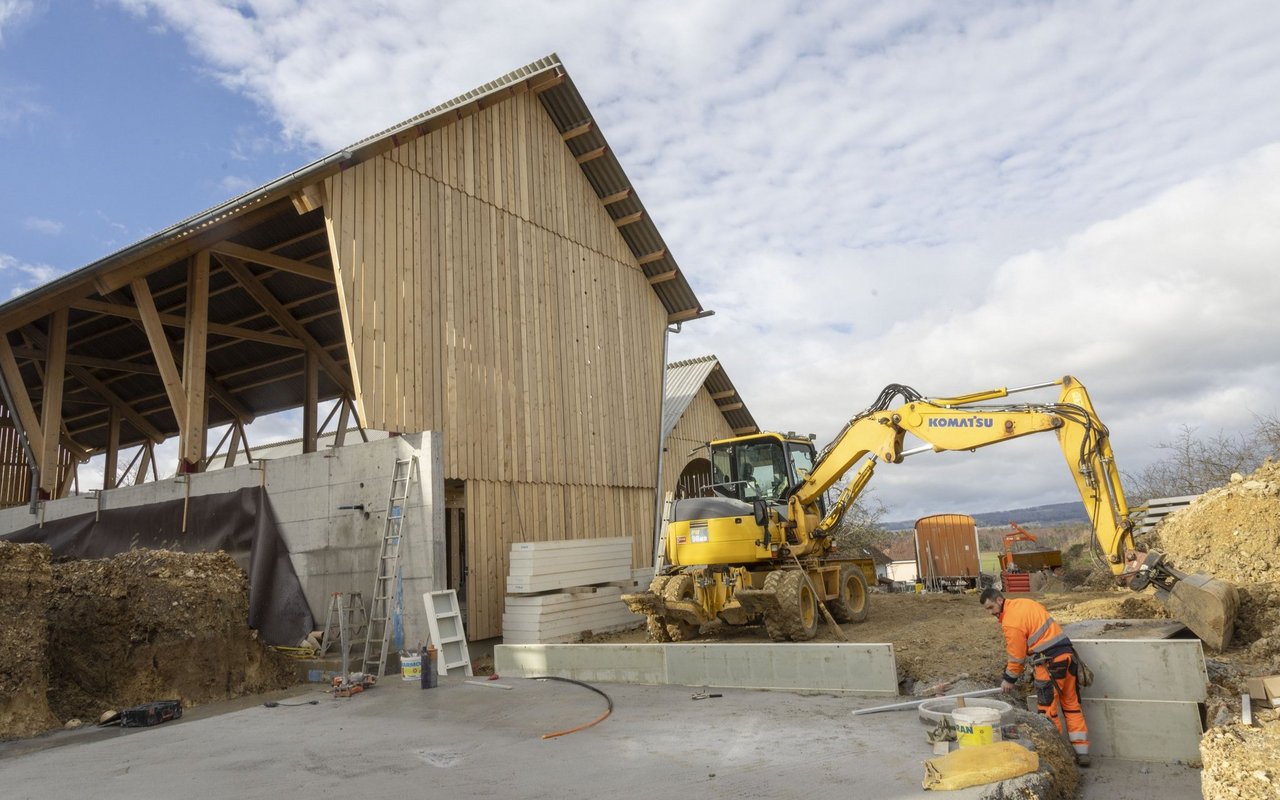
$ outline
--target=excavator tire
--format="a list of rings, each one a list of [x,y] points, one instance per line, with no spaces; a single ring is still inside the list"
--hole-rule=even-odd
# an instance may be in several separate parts
[[[774,641],[785,641],[788,637],[789,627],[785,610],[779,607],[777,611],[767,611],[762,615],[767,635]],[[780,587],[786,573],[782,571],[774,571],[767,575],[762,587],[764,591],[774,593],[780,597],[781,593]]]
[[[818,612],[815,594],[803,572],[799,570],[792,570],[784,573],[779,589],[779,601],[784,619],[788,621],[789,637],[795,641],[808,641],[816,635],[818,624]]]
[[[695,599],[695,585],[693,576],[686,574],[680,574],[670,577],[663,590],[663,597],[668,601],[691,600]],[[692,639],[698,635],[700,626],[682,619],[666,621],[666,630],[670,641],[677,642]]]
[[[661,643],[671,642],[671,639],[667,631],[667,625],[664,617],[650,614],[646,618],[646,626],[649,638],[652,642]],[[656,576],[652,581],[649,589],[651,593],[662,596],[670,576]]]
[[[868,615],[868,590],[864,574],[859,566],[851,564],[841,566],[840,573],[839,594],[837,598],[827,601],[827,606],[833,618],[839,623],[853,623],[865,621]]]

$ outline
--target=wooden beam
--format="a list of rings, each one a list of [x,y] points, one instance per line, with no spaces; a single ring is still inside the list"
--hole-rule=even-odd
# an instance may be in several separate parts
[[[721,392],[713,393],[709,396],[714,400],[728,399],[737,395],[737,390],[727,390]]]
[[[667,258],[667,251],[664,249],[637,257],[637,263],[641,266]]]
[[[594,130],[594,123],[591,121],[587,121],[576,126],[562,133],[562,141],[568,141],[572,139],[586,134]]]
[[[717,405],[717,407],[722,413],[725,412],[737,410],[744,408],[744,403],[740,402],[735,402],[722,405]]]
[[[618,218],[614,220],[615,226],[619,228],[641,221],[645,215],[643,211],[641,211]]]
[[[608,146],[603,146],[589,151],[587,151],[576,157],[576,160],[579,165],[595,160],[605,155],[608,151]]]
[[[208,330],[210,334],[240,339],[294,349],[302,349],[306,346],[297,339],[277,334],[267,333],[231,325],[209,323]],[[73,302],[72,308],[117,316],[137,321],[142,319],[140,310],[127,305],[91,300]],[[185,328],[186,322],[185,318],[177,315],[158,313],[159,322],[168,327]]]
[[[141,363],[128,360],[118,360],[99,358],[69,353],[66,358],[66,362],[69,368],[73,366],[86,367],[129,373],[158,375],[160,371],[152,364]],[[12,354],[20,359],[44,363],[45,357],[44,351],[29,347],[15,347]]]
[[[43,440],[42,430],[39,418],[36,414],[28,392],[6,333],[0,333],[0,367],[16,408],[10,410],[17,418],[25,432],[32,450],[39,462],[42,456],[41,444]]]
[[[261,223],[278,213],[274,203],[259,203],[230,209],[223,217],[200,228],[174,237],[167,245],[151,253],[120,265],[95,277],[94,282],[99,294],[105,295],[129,285],[135,280],[150,274],[166,266],[179,262],[199,251],[240,234]]]
[[[65,379],[68,309],[64,307],[57,310],[51,315],[48,338],[48,351],[41,404],[41,423],[43,455],[41,459],[40,482],[41,495],[46,499],[57,498],[60,487],[58,480],[59,448],[62,425],[61,409]]]
[[[145,278],[137,278],[131,284],[135,302],[140,316],[140,320],[148,339],[162,379],[169,402],[180,431],[186,428],[186,417],[187,399],[182,386],[182,382],[169,341],[165,333],[150,290]]]
[[[653,285],[670,281],[675,279],[680,275],[679,270],[674,269],[666,272],[656,274],[652,276],[648,277],[648,282]]]
[[[179,444],[180,472],[196,471],[203,465],[206,395],[206,349],[207,345],[210,253],[206,250],[198,253],[193,257],[188,274],[186,308],[187,312],[182,369],[182,387],[186,402],[185,417],[187,425],[179,430]]]
[[[296,211],[300,215],[310,212],[322,207],[327,201],[324,181],[319,181],[294,192],[290,196]]]
[[[710,316],[713,312],[709,312],[698,309],[687,309],[667,315],[668,324],[685,321],[706,316]]]
[[[107,443],[103,471],[103,490],[110,490],[116,488],[118,465],[121,420],[122,416],[119,410],[113,406],[109,413]]]
[[[632,197],[633,193],[631,187],[601,198],[602,204],[606,206],[612,205]]]
[[[247,262],[254,263],[315,280],[331,284],[335,282],[334,271],[307,263],[229,241],[224,241],[211,246],[210,250],[218,254],[230,256]]]
[[[529,79],[530,83],[530,90],[538,94],[559,86],[565,82],[566,78],[566,74],[561,70],[557,68],[556,71],[545,76]]]
[[[154,459],[154,453],[153,444],[149,441],[142,444],[141,457],[134,483],[138,485],[142,484],[146,479],[146,472],[151,466]]]
[[[112,414],[128,420],[138,432],[157,443],[164,441],[166,437],[146,419],[87,369],[81,366],[71,364],[68,358],[67,372],[85,387],[106,402]],[[36,347],[47,347],[48,341],[44,334],[29,326],[22,330],[22,335]]]
[[[279,301],[248,269],[243,263],[229,256],[220,257],[228,270],[264,310],[268,312],[279,325],[296,338],[304,343],[307,349],[315,355],[321,368],[345,391],[353,391],[351,377],[325,350]]]
[[[746,426],[733,429],[734,435],[745,435],[759,432],[759,426]]]

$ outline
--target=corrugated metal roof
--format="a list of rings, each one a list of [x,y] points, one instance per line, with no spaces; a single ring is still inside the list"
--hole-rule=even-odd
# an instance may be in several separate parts
[[[662,438],[664,442],[679,421],[698,392],[705,386],[712,395],[723,395],[715,402],[723,407],[722,414],[730,428],[741,433],[756,432],[760,429],[714,354],[668,364],[666,370],[666,384],[662,413]]]

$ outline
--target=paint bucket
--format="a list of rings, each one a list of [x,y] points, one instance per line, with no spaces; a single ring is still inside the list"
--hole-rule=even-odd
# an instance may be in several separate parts
[[[420,655],[405,655],[400,657],[400,664],[402,680],[407,681],[419,681],[421,677],[422,663],[422,659]]]
[[[979,707],[956,708],[951,714],[956,728],[957,743],[959,747],[985,745],[1002,740],[1000,728],[1000,713],[994,709]]]

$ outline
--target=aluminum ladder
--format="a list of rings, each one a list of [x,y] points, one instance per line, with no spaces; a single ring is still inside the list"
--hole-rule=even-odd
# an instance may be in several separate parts
[[[363,634],[367,636],[368,620],[361,593],[348,593],[334,592],[331,596],[323,634],[316,657],[324,657],[337,639],[343,649],[344,659],[349,655],[352,642]]]
[[[391,630],[391,622],[398,569],[404,530],[405,504],[416,476],[417,456],[396,460],[393,468],[383,534],[378,559],[378,565],[373,592],[361,671],[381,679],[384,675]]]

